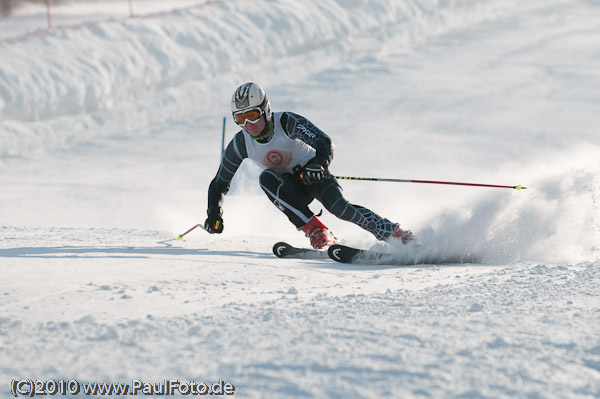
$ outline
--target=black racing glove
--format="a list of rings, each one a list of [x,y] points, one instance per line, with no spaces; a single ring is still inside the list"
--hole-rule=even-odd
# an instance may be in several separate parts
[[[309,185],[323,182],[327,177],[329,173],[328,170],[328,162],[321,162],[313,158],[302,168],[300,176],[304,184]]]
[[[207,212],[208,216],[204,224],[204,228],[208,233],[212,234],[216,233],[218,234],[222,233],[224,227],[223,225],[222,210],[218,209],[219,210],[211,211]]]

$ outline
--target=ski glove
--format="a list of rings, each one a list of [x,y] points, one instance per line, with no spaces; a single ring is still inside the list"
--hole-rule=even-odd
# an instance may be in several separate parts
[[[327,166],[313,159],[306,164],[302,169],[301,178],[304,184],[309,185],[323,182],[328,174],[327,170]]]
[[[222,213],[218,212],[209,212],[206,220],[204,224],[204,228],[208,233],[212,234],[216,233],[218,234],[222,233],[224,227],[223,222]]]

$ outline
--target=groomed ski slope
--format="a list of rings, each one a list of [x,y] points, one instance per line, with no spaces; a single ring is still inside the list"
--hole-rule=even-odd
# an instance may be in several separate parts
[[[596,109],[600,99],[600,5],[587,1],[391,1],[275,1],[224,1],[136,18],[57,28],[47,34],[0,40],[0,262],[0,392],[9,393],[12,378],[77,380],[81,382],[160,382],[167,379],[213,383],[221,379],[235,385],[235,398],[600,398],[600,204],[600,117]],[[281,239],[302,247],[309,243],[259,191],[256,166],[245,164],[236,177],[225,203],[225,231],[220,237],[196,230],[179,242],[175,237],[205,218],[206,190],[219,165],[223,116],[228,140],[237,131],[229,117],[229,97],[238,84],[255,80],[266,89],[274,109],[304,114],[334,139],[336,150],[332,171],[338,175],[457,181],[527,186],[527,191],[367,182],[342,182],[346,197],[412,229],[426,244],[428,254],[476,255],[482,260],[476,264],[397,267],[274,258],[270,247]],[[382,248],[373,236],[324,212],[322,219],[347,245]],[[76,10],[93,14],[102,6],[91,3]],[[398,256],[411,256],[409,247],[397,247]],[[2,28],[24,19],[3,19]]]

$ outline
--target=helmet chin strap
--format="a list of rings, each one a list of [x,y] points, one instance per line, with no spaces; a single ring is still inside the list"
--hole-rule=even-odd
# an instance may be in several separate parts
[[[266,139],[270,138],[271,134],[273,133],[273,129],[274,125],[273,118],[267,122],[267,123],[264,130],[263,131],[259,136],[251,136],[253,140],[259,141],[263,141],[264,139],[264,142],[269,141]]]

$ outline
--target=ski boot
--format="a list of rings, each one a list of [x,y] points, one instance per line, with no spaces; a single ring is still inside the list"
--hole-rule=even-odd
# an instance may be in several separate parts
[[[414,241],[418,241],[416,236],[412,234],[413,233],[409,230],[405,230],[401,229],[399,225],[398,225],[395,231],[391,236],[390,238],[399,239],[400,239],[403,244],[407,244]]]
[[[316,249],[320,249],[338,243],[337,239],[325,225],[315,216],[304,226],[300,230],[304,232],[306,236],[310,239],[312,247]]]

